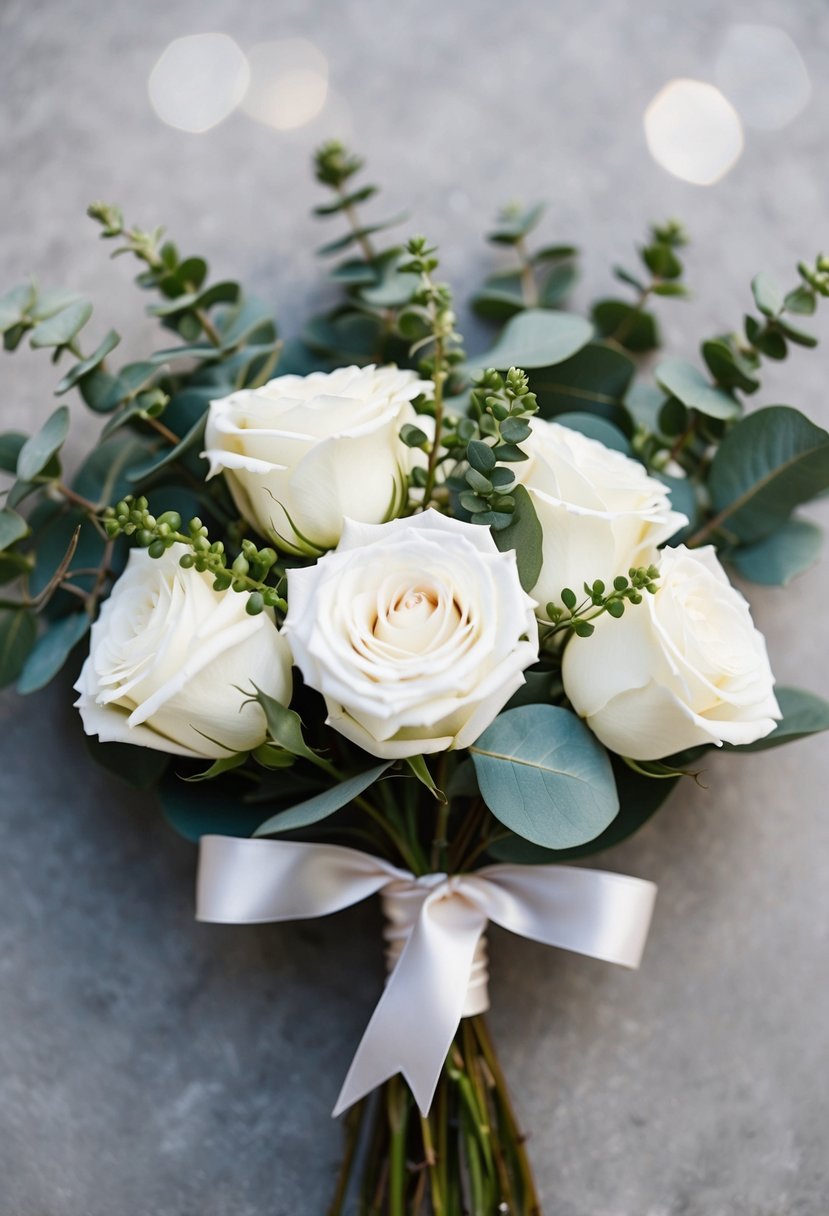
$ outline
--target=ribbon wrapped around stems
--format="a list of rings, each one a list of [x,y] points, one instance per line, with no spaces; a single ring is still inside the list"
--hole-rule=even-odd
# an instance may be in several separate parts
[[[632,968],[638,967],[648,931],[657,887],[648,881],[608,872],[561,865],[494,865],[459,875],[433,873],[418,877],[377,857],[342,846],[206,835],[201,839],[196,916],[200,921],[247,924],[310,918],[331,914],[382,891],[390,909],[406,909],[391,918],[412,925],[355,1055],[333,1112],[335,1117],[399,1071],[404,1076],[423,1115],[428,1113],[449,1048],[464,1012],[480,1012],[487,1007],[485,980],[481,998],[479,943],[489,921],[530,939]],[[473,983],[472,1006],[467,1001],[471,979]]]

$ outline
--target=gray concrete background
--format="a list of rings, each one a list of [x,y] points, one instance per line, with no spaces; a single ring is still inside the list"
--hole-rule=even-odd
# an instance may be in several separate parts
[[[463,297],[491,263],[480,237],[496,205],[517,194],[551,199],[544,235],[588,246],[581,302],[608,288],[610,261],[626,259],[647,218],[679,214],[696,237],[687,261],[696,301],[662,308],[670,346],[682,354],[741,315],[751,275],[763,267],[787,278],[795,261],[827,245],[826,139],[829,128],[829,20],[822,0],[664,3],[472,3],[288,0],[266,3],[7,0],[0,6],[0,277],[4,289],[31,271],[43,282],[88,291],[137,355],[154,339],[124,262],[109,263],[83,213],[92,197],[118,199],[144,225],[164,221],[181,243],[274,301],[286,333],[325,295],[311,251],[322,237],[306,213],[317,197],[306,163],[327,122],[281,135],[237,114],[205,136],[188,136],[160,124],[146,102],[147,73],[171,37],[223,29],[243,45],[296,34],[311,38],[330,59],[332,83],[347,105],[354,140],[385,187],[384,210],[410,206],[413,225],[445,245],[445,264]],[[327,921],[249,930],[192,923],[193,850],[163,825],[154,806],[89,765],[65,685],[25,701],[0,697],[3,789],[0,918],[0,1216],[322,1216],[340,1141],[328,1113],[381,981],[377,910],[367,906]],[[819,739],[747,761],[724,758],[711,765],[706,789],[686,787],[639,836],[604,859],[608,867],[657,880],[661,891],[651,940],[639,975],[494,934],[493,1022],[531,1139],[547,1210],[557,1216],[823,1216],[829,1204],[827,1133],[829,882],[829,757]],[[647,155],[640,118],[650,97],[672,76],[708,78],[725,30],[736,21],[769,21],[792,33],[815,85],[810,107],[784,132],[749,132],[744,158],[719,186],[702,190],[668,177]],[[753,594],[779,680],[827,691],[826,564],[788,591]],[[52,409],[49,360],[24,351],[2,362],[1,426],[33,425]],[[794,403],[829,425],[827,345],[770,375],[761,400]]]

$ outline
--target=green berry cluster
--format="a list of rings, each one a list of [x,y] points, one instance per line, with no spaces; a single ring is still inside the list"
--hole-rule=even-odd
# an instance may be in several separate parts
[[[626,603],[637,605],[643,601],[643,593],[656,594],[659,571],[655,565],[646,567],[630,568],[627,577],[621,575],[614,578],[612,589],[608,592],[603,580],[596,580],[591,584],[584,582],[585,599],[579,604],[577,594],[572,588],[566,587],[561,591],[561,605],[550,603],[546,605],[546,612],[552,627],[547,634],[547,638],[562,630],[568,630],[580,637],[588,637],[595,631],[591,621],[606,612],[616,620],[624,615]]]
[[[109,537],[134,536],[136,543],[147,550],[151,558],[160,558],[175,544],[186,544],[191,551],[181,555],[180,567],[213,575],[213,589],[221,593],[228,590],[249,594],[245,610],[251,615],[257,615],[267,608],[287,609],[287,605],[275,586],[267,583],[277,564],[278,556],[274,549],[267,547],[260,549],[250,540],[241,540],[241,552],[229,563],[223,541],[210,541],[208,529],[197,516],[189,521],[186,533],[182,531],[182,519],[177,511],[167,511],[157,518],[149,512],[149,503],[143,496],[135,499],[129,496],[104,513],[104,528]]]

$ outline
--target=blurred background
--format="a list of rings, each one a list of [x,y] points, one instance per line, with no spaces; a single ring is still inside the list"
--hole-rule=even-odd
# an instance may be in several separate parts
[[[392,5],[375,0],[144,0],[5,1],[0,6],[0,293],[28,276],[85,293],[104,322],[124,334],[124,359],[155,348],[128,260],[110,262],[84,210],[95,197],[117,202],[140,227],[164,224],[185,252],[207,256],[216,278],[235,277],[274,305],[284,336],[292,336],[331,293],[313,249],[335,234],[308,215],[322,199],[308,166],[315,145],[333,135],[352,143],[383,190],[376,213],[410,212],[401,232],[422,231],[442,247],[443,268],[463,303],[498,262],[482,238],[499,206],[513,199],[550,203],[539,234],[585,249],[576,307],[609,290],[612,263],[628,262],[649,221],[676,216],[688,225],[690,302],[661,302],[667,349],[693,358],[700,339],[738,326],[759,269],[793,287],[796,262],[829,247],[829,21],[824,0],[688,0],[687,4],[464,0]],[[325,1210],[340,1140],[328,1114],[382,977],[377,909],[366,906],[325,922],[235,930],[192,923],[193,849],[167,829],[153,804],[90,765],[65,684],[22,701],[0,696],[3,849],[0,855],[0,1216],[315,1216]],[[493,1021],[525,1121],[548,1212],[563,1216],[823,1216],[828,1189],[825,1080],[829,1056],[829,846],[827,746],[820,738],[746,760],[719,758],[634,839],[601,860],[610,868],[657,880],[661,891],[651,943],[638,976],[493,933]],[[751,593],[779,681],[829,690],[825,611],[829,564],[782,590]],[[791,403],[828,426],[829,320],[824,309],[813,326],[824,344],[768,372],[756,404]],[[40,353],[3,357],[0,429],[33,429],[53,409],[54,370]],[[94,419],[78,409],[69,461],[91,437]],[[473,350],[486,338],[463,306],[460,321]]]

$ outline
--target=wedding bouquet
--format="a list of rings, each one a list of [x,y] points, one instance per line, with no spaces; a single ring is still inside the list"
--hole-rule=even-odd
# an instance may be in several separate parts
[[[488,279],[472,306],[499,331],[483,354],[463,352],[449,287],[437,279],[437,252],[420,236],[391,246],[357,211],[377,191],[353,184],[362,164],[337,143],[317,152],[316,178],[331,194],[317,214],[343,218],[347,230],[320,253],[345,256],[332,271],[338,301],[283,345],[268,308],[154,231],[127,226],[117,206],[89,207],[104,236],[143,264],[137,283],[156,297],[149,309],[172,338],[142,361],[116,365],[117,332],[84,341],[93,306],[78,295],[25,284],[0,299],[0,326],[9,352],[23,343],[72,361],[55,392],[76,391],[103,424],[97,444],[71,477],[60,466],[71,413],[62,403],[34,434],[0,434],[0,468],[10,476],[0,517],[0,682],[30,694],[81,655],[77,705],[95,758],[126,780],[156,790],[171,824],[201,845],[196,913],[204,920],[246,923],[325,915],[380,892],[386,915],[389,978],[335,1104],[346,1116],[346,1152],[329,1213],[336,1216],[354,1196],[362,1213],[529,1214],[541,1212],[523,1137],[486,1024],[488,920],[530,938],[626,966],[639,965],[656,889],[647,880],[566,864],[612,846],[638,829],[713,748],[755,752],[829,727],[829,705],[815,694],[775,686],[764,641],[725,568],[755,583],[784,584],[818,558],[820,531],[795,510],[829,488],[829,434],[785,404],[744,411],[744,399],[760,391],[764,362],[817,343],[800,323],[829,292],[829,258],[802,264],[787,294],[761,273],[741,330],[705,339],[698,361],[649,358],[660,342],[655,305],[685,296],[681,225],[654,225],[639,252],[640,271],[614,271],[632,296],[598,300],[587,319],[563,308],[577,272],[577,250],[567,245],[529,246],[543,208],[507,207],[490,237],[511,260]]]

